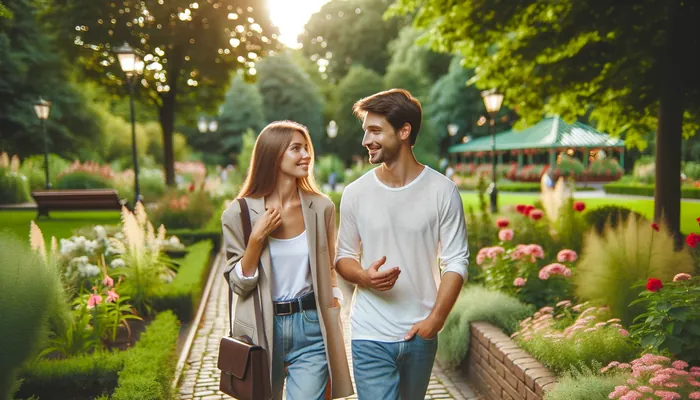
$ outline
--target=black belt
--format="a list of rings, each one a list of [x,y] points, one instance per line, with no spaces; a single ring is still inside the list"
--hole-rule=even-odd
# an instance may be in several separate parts
[[[313,292],[303,295],[302,297],[288,301],[275,302],[273,304],[275,315],[281,315],[279,316],[290,315],[298,312],[301,310],[311,310],[316,309],[316,303],[315,298]]]

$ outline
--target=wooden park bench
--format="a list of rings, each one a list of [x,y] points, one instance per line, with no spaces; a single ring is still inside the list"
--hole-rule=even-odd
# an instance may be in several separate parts
[[[115,210],[119,211],[126,202],[125,200],[120,200],[117,191],[113,189],[83,189],[79,190],[45,190],[33,191],[31,194],[37,205],[37,219],[42,216],[49,217],[49,211],[60,210],[60,211]]]

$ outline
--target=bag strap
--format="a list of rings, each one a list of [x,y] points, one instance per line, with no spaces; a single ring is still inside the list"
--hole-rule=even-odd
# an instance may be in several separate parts
[[[239,203],[241,211],[241,220],[244,236],[244,246],[247,248],[251,232],[252,232],[250,215],[246,200],[243,198],[236,199]],[[258,332],[262,332],[264,341],[266,341],[266,336],[263,323],[261,308],[261,296],[259,290],[259,286],[256,286],[252,293],[257,297],[254,301],[255,315]],[[229,302],[229,319],[230,327],[229,336],[233,338],[232,319],[232,311],[233,292],[229,288],[228,292]]]

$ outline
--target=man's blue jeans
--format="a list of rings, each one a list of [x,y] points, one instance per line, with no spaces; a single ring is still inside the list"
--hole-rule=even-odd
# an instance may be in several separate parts
[[[286,374],[286,400],[323,400],[329,376],[326,354],[317,310],[304,310],[290,315],[274,315],[274,347],[271,371],[273,399],[278,400],[283,399],[283,389]],[[285,366],[288,370],[285,375]]]
[[[437,335],[434,339],[424,339],[416,335],[411,340],[398,342],[382,342],[366,340],[352,340],[352,346],[353,368],[358,400],[423,400],[427,391],[438,345]]]

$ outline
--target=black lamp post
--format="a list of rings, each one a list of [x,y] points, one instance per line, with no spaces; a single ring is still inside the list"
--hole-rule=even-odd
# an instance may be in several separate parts
[[[135,85],[138,80],[138,75],[142,73],[144,64],[135,50],[126,43],[122,46],[114,49],[115,54],[116,53],[122,70],[126,75],[129,88],[130,102],[130,108],[132,131],[132,150],[135,180],[135,193],[134,208],[141,199],[139,181],[139,174],[136,137],[135,129],[134,92]]]
[[[495,131],[495,121],[503,101],[504,95],[499,93],[494,89],[493,90],[483,91],[482,95],[486,110],[489,115],[489,128],[491,135],[492,153],[491,151],[492,171],[492,181],[489,187],[490,209],[492,214],[498,212],[498,194],[496,182],[497,180],[497,173]]]
[[[45,125],[45,121],[48,117],[50,112],[51,102],[45,100],[40,98],[38,102],[34,106],[35,112],[39,120],[40,120],[42,132],[44,137],[44,164],[45,170],[45,189],[48,190],[51,188],[49,173],[48,146],[48,139]]]

